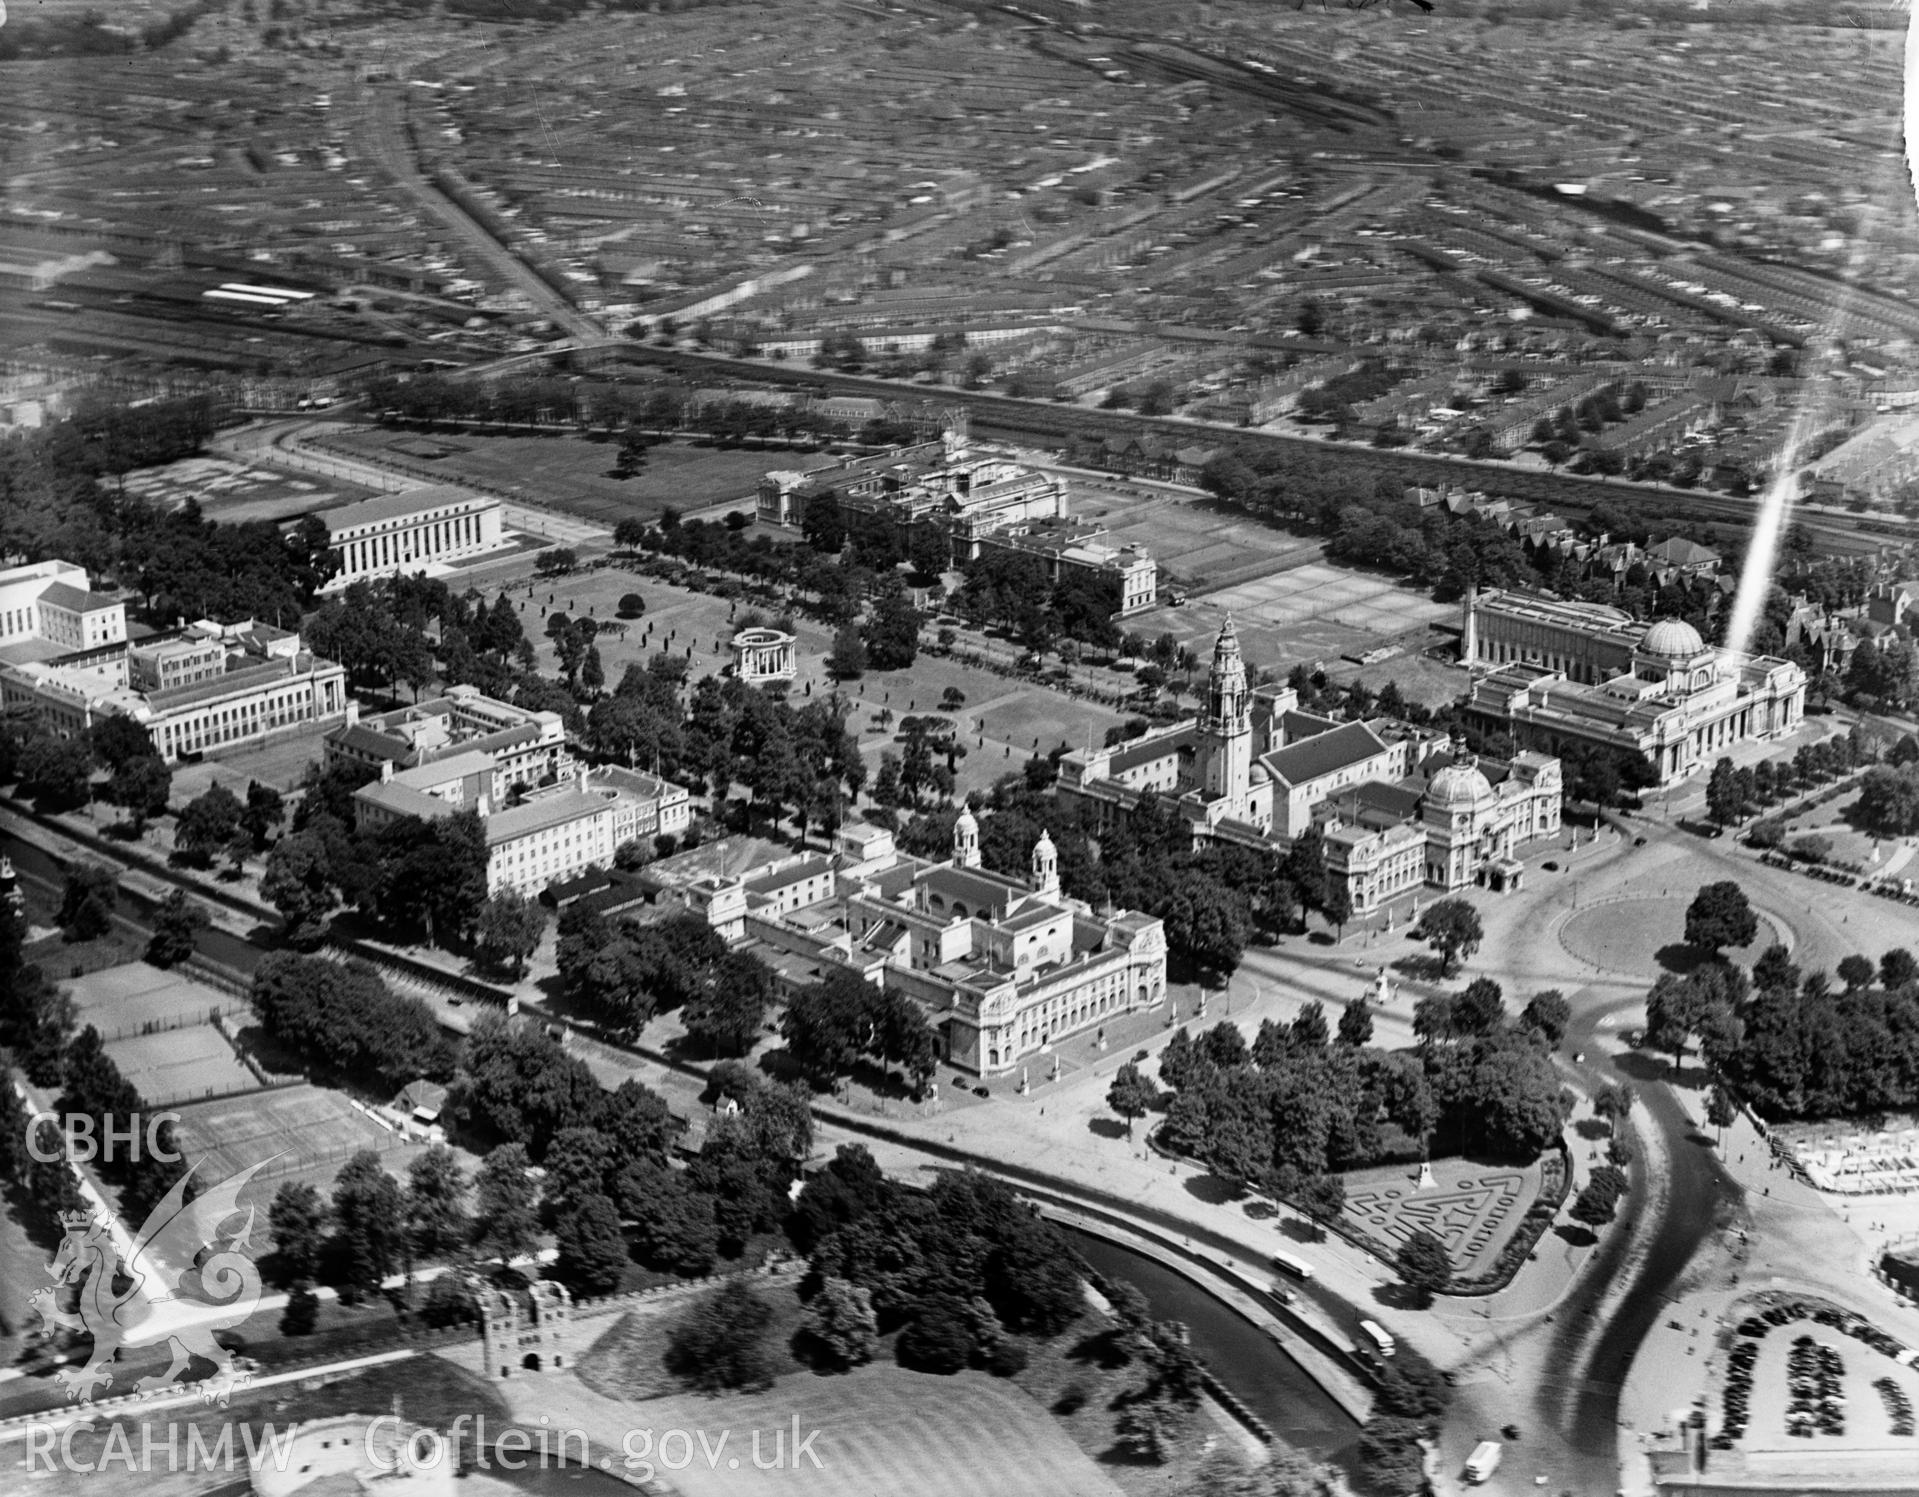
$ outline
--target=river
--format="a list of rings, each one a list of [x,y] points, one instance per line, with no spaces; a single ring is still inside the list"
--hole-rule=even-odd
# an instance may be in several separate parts
[[[1152,1259],[1099,1237],[1066,1229],[1086,1261],[1100,1273],[1129,1282],[1144,1296],[1157,1318],[1181,1321],[1188,1326],[1192,1345],[1220,1380],[1287,1443],[1316,1459],[1350,1470],[1360,1429],[1293,1360],[1256,1327],[1182,1275]]]

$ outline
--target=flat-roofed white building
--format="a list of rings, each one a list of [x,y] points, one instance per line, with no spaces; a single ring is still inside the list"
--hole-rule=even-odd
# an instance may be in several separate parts
[[[322,725],[344,714],[347,704],[344,667],[306,651],[298,634],[250,621],[229,625],[200,620],[180,638],[123,648],[121,656],[87,664],[34,661],[0,664],[0,704],[32,708],[51,730],[65,737],[83,733],[104,716],[125,715],[144,726],[158,755],[168,762],[248,745],[301,725]]]
[[[380,779],[355,792],[356,821],[362,829],[373,829],[410,816],[430,820],[471,810],[481,818],[488,847],[488,894],[511,888],[532,899],[552,884],[579,876],[590,867],[611,868],[616,848],[635,837],[682,833],[691,821],[690,797],[685,789],[656,777],[614,767],[591,770],[579,766],[557,784],[532,790],[514,804],[494,796],[498,768],[489,753],[467,749],[402,770],[383,760]]]
[[[381,495],[319,514],[328,531],[330,547],[339,557],[340,571],[327,583],[327,591],[338,590],[359,579],[422,571],[435,574],[449,563],[499,550],[504,546],[501,504],[496,500],[453,485],[436,485]]]
[[[92,591],[86,569],[62,560],[47,560],[0,571],[0,660],[19,662],[37,660],[73,663],[80,658],[89,663],[125,654],[128,637],[124,603]]]
[[[449,687],[443,696],[381,714],[362,717],[357,703],[348,703],[344,722],[324,737],[325,764],[347,760],[397,772],[431,764],[445,765],[450,755],[475,753],[488,757],[494,775],[489,793],[494,804],[505,804],[514,788],[528,789],[555,782],[571,772],[573,763],[558,712],[532,711],[487,697],[469,683]]]

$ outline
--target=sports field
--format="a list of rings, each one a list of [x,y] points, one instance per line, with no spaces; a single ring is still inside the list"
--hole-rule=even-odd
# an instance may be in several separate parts
[[[759,478],[773,469],[807,469],[834,460],[819,454],[779,450],[711,448],[676,440],[651,447],[643,470],[627,480],[611,476],[618,446],[574,436],[504,437],[435,434],[425,437],[375,429],[340,434],[333,443],[340,451],[406,465],[423,482],[471,482],[610,527],[625,517],[653,521],[669,506],[689,511],[734,501],[750,512]]]
[[[178,972],[161,970],[142,962],[133,962],[86,974],[67,985],[82,1024],[92,1024],[109,1043],[152,1027],[205,1023],[210,1009],[234,1009],[238,1000]]]
[[[208,516],[229,523],[260,519],[283,520],[361,498],[363,491],[328,481],[245,465],[224,457],[200,456],[130,473],[125,478],[126,491],[166,509],[177,509],[189,499],[197,501]]]
[[[389,1171],[401,1175],[417,1150],[394,1145],[394,1135],[351,1106],[343,1094],[306,1084],[181,1106],[177,1134],[190,1161],[206,1160],[204,1171],[214,1178],[223,1178],[270,1159],[262,1174],[327,1183],[352,1153],[366,1147],[380,1151]]]

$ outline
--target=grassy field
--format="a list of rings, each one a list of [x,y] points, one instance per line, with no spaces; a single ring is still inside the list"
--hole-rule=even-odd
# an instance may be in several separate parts
[[[818,454],[758,449],[724,450],[676,440],[651,447],[643,470],[628,480],[611,476],[617,446],[572,435],[490,437],[465,434],[429,437],[430,448],[418,437],[373,430],[340,437],[340,450],[412,465],[423,481],[472,482],[501,490],[522,492],[526,500],[610,526],[627,517],[654,520],[669,506],[688,511],[734,500],[750,512],[759,478],[773,469],[806,469],[830,460]],[[435,459],[421,455],[429,449],[444,453]]]
[[[45,1497],[95,1497],[103,1490],[134,1490],[133,1485],[93,1471],[115,1472],[118,1450],[130,1449],[139,1460],[143,1426],[151,1427],[155,1454],[150,1466],[141,1470],[136,1486],[142,1497],[193,1497],[216,1490],[232,1490],[221,1480],[228,1474],[188,1469],[189,1428],[198,1428],[201,1449],[217,1450],[228,1426],[246,1426],[257,1432],[270,1425],[277,1436],[296,1423],[343,1414],[386,1415],[398,1408],[408,1422],[446,1431],[458,1417],[483,1415],[494,1429],[505,1427],[505,1408],[487,1381],[439,1357],[423,1356],[303,1383],[279,1385],[237,1395],[226,1409],[177,1408],[143,1418],[104,1420],[72,1437],[72,1470],[63,1456],[53,1461],[51,1472],[36,1471],[33,1489]],[[232,1429],[239,1487],[245,1489],[246,1449],[242,1429]],[[178,1442],[178,1461],[168,1462],[165,1426],[170,1426]],[[111,1440],[114,1452],[101,1462]]]
[[[938,714],[952,719],[969,754],[958,765],[961,790],[983,789],[1034,752],[1064,741],[1077,746],[1124,720],[1119,712],[964,663],[923,653],[908,670],[869,674],[837,687],[854,708],[852,718],[871,774],[884,751],[896,751],[899,716]],[[616,686],[626,667],[664,651],[688,659],[692,680],[723,671],[733,660],[727,646],[745,609],[722,599],[612,568],[549,581],[535,579],[510,585],[505,592],[521,609],[523,627],[538,649],[541,671],[557,673],[558,659],[544,631],[553,611],[614,621],[621,595],[637,591],[646,602],[645,614],[628,622],[623,637],[603,636],[597,641],[609,690]],[[796,620],[799,672],[789,691],[796,703],[835,689],[824,668],[832,631],[803,617]],[[958,711],[943,713],[938,705],[950,687],[966,698]],[[893,725],[882,728],[877,722],[883,710],[894,713]]]

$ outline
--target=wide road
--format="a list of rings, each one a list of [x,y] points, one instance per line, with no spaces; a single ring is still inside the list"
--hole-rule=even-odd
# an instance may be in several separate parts
[[[598,341],[606,336],[602,328],[571,305],[537,273],[421,172],[406,125],[405,84],[381,85],[360,89],[356,106],[344,116],[354,120],[352,139],[359,152],[374,159],[390,173],[401,192],[422,212],[456,235],[462,246],[497,277],[524,293],[531,303],[573,338]]]

